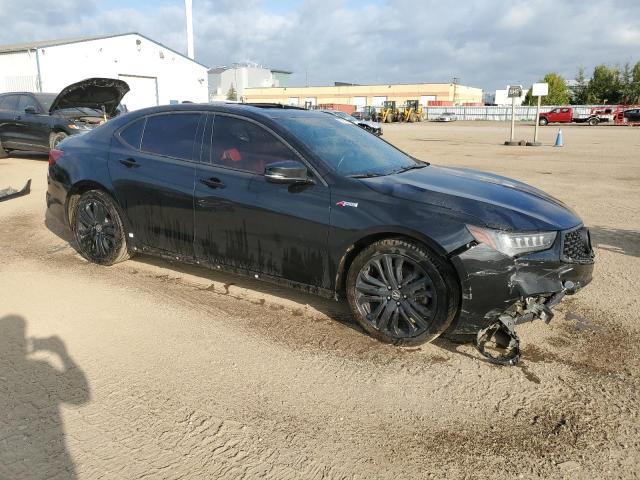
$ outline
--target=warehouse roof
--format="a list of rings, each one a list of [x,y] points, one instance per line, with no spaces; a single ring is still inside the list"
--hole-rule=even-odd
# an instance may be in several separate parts
[[[208,68],[207,66],[196,61],[181,53],[137,32],[128,32],[124,33],[105,35],[82,36],[59,39],[37,41],[20,43],[5,45],[0,45],[0,54],[5,53],[11,53],[32,50],[76,43],[80,43],[89,41],[105,39],[129,35],[137,35],[168,50],[192,61],[204,67]]]

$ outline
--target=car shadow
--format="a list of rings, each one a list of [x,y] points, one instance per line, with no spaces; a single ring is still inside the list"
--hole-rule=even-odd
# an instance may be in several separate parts
[[[640,257],[640,232],[635,230],[629,230],[597,226],[593,227],[590,226],[589,228],[594,246],[600,249],[625,255],[636,257]]]
[[[0,318],[0,426],[0,478],[15,479],[47,479],[58,478],[77,479],[75,465],[66,447],[64,428],[60,410],[61,404],[82,405],[90,401],[89,384],[84,374],[68,353],[64,343],[59,337],[37,338],[26,338],[27,323],[24,317],[17,315],[8,315]],[[44,353],[55,356],[62,368],[56,368],[48,362],[35,356]]]
[[[9,156],[10,158],[14,158],[30,160],[41,161],[48,161],[48,153],[38,152],[16,151],[12,151]]]
[[[142,254],[138,254],[130,261],[155,268],[170,269],[180,275],[187,275],[196,277],[206,282],[222,284],[225,290],[218,293],[230,295],[231,286],[255,292],[256,296],[267,295],[302,305],[308,305],[328,318],[363,335],[368,334],[356,323],[346,299],[337,300],[322,297],[296,289],[277,285],[240,275],[218,271],[200,266],[171,261],[156,257]],[[59,238],[67,242],[77,251],[77,245],[73,236],[68,229],[56,218],[51,216],[47,210],[45,222],[46,227]],[[473,338],[453,341],[444,337],[440,337],[432,343],[441,349],[470,358],[478,358],[457,349],[464,343],[471,343]]]

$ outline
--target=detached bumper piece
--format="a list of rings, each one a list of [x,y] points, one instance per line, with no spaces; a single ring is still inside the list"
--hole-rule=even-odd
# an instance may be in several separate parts
[[[500,365],[512,366],[517,364],[521,355],[519,338],[515,331],[515,326],[524,323],[540,319],[548,325],[554,316],[552,309],[567,295],[573,295],[578,289],[572,281],[565,281],[561,292],[556,293],[549,297],[527,298],[525,305],[518,305],[512,314],[505,313],[499,317],[497,321],[486,328],[479,331],[476,337],[475,347],[489,362]]]
[[[19,197],[24,196],[30,193],[31,179],[29,179],[21,190],[16,190],[10,187],[2,189],[0,189],[0,202],[3,201],[8,200]]]

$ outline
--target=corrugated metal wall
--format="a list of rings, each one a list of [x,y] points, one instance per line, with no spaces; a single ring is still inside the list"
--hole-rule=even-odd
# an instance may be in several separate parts
[[[0,92],[24,91],[35,92],[39,92],[38,80],[37,76],[29,75],[16,76],[8,75],[0,76]]]

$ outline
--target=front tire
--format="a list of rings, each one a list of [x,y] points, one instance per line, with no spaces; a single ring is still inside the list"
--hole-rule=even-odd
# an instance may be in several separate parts
[[[599,119],[594,117],[593,117],[588,120],[588,124],[591,126],[595,126],[599,124]]]
[[[62,132],[52,132],[50,135],[49,144],[50,142],[50,150],[52,150],[56,148],[58,144],[68,136],[66,133]]]
[[[91,190],[84,193],[76,203],[72,218],[73,231],[79,252],[84,258],[94,263],[109,266],[121,262],[130,258],[125,236],[125,229],[121,217],[115,204],[109,195],[99,190]]]
[[[423,245],[402,239],[392,238],[375,242],[360,253],[353,261],[347,277],[347,297],[355,319],[363,329],[378,340],[399,345],[410,345],[432,341],[447,329],[455,317],[460,299],[460,289],[452,268],[436,254]]]
[[[547,119],[545,118],[540,118],[539,121],[539,125],[541,126],[545,126],[549,123]]]

